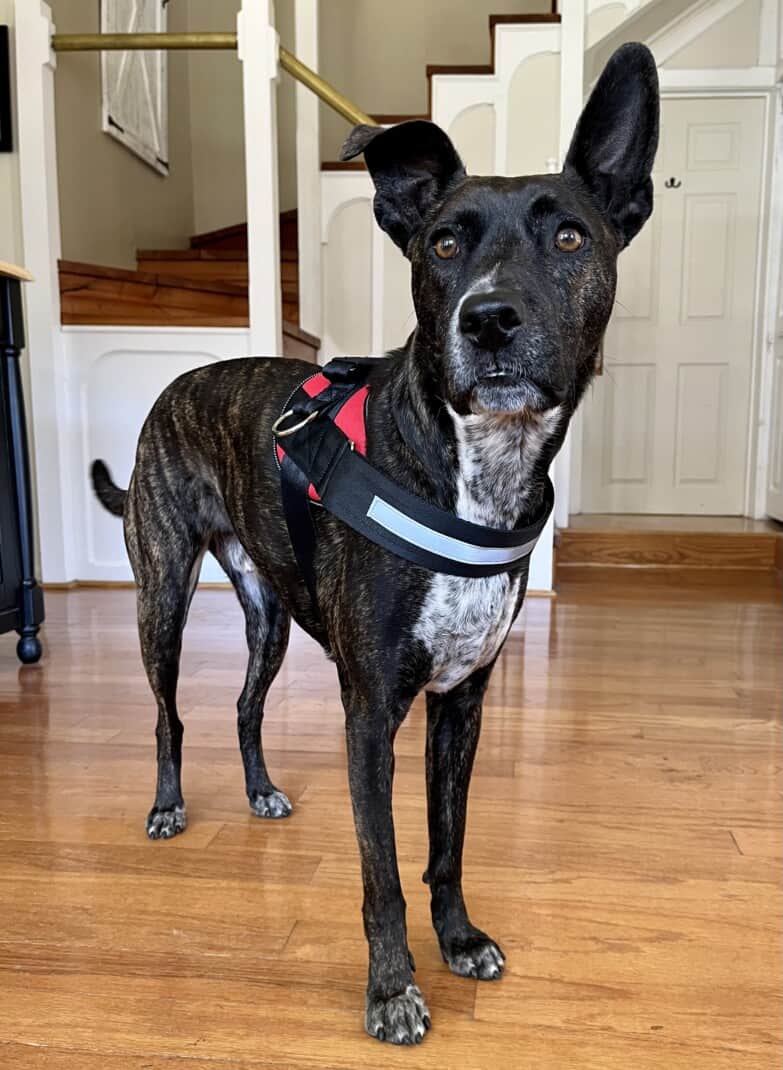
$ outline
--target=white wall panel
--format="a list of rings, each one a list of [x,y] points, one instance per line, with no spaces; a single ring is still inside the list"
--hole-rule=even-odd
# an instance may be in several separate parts
[[[490,175],[496,173],[495,160],[495,109],[493,104],[479,104],[465,110],[456,117],[449,128],[448,133],[458,150],[469,174],[480,175]]]
[[[62,329],[63,343],[74,423],[69,432],[67,463],[74,492],[73,512],[75,519],[75,578],[82,580],[128,581],[132,576],[124,544],[122,520],[107,513],[94,497],[89,481],[89,467],[95,458],[106,460],[118,485],[126,488],[132,470],[138,436],[149,411],[161,391],[180,374],[215,361],[249,354],[249,331],[242,329],[109,328],[73,327]],[[209,555],[203,562],[202,581],[225,581],[226,576]]]
[[[338,355],[366,355],[372,351],[372,246],[374,221],[369,200],[353,200],[336,208],[326,223],[327,237],[323,260],[324,312],[324,333],[322,348],[326,358]]]

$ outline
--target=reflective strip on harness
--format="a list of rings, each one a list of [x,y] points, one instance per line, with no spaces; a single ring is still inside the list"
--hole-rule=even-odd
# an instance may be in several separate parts
[[[367,517],[401,539],[424,550],[456,562],[479,565],[510,565],[531,553],[537,543],[537,536],[521,546],[505,548],[493,548],[472,544],[434,530],[420,523],[376,495],[367,511]]]

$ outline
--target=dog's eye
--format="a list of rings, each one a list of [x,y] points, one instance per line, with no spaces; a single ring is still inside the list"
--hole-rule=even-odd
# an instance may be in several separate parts
[[[448,232],[440,235],[434,245],[437,256],[443,259],[450,259],[457,255],[458,249],[458,243],[454,234]]]
[[[570,226],[559,228],[555,238],[555,244],[560,251],[570,253],[575,252],[581,248],[584,243],[584,236],[576,227]]]

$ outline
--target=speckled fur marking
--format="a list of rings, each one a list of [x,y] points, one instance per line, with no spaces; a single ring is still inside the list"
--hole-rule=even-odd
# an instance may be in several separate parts
[[[560,406],[542,415],[502,416],[486,414],[460,416],[449,407],[456,434],[458,464],[456,513],[464,520],[495,527],[511,528],[536,490],[530,479],[538,457],[551,435],[557,432],[560,422]],[[510,628],[518,601],[520,580],[507,574],[473,579],[436,574],[433,578],[414,631],[432,656],[433,668],[427,690],[448,691],[495,658]]]

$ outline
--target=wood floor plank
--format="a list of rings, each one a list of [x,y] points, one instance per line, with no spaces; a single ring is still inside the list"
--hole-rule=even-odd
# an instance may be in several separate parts
[[[154,713],[138,655],[132,590],[48,592],[44,662],[19,669],[10,639],[0,639],[0,1063],[23,1070],[348,1070],[371,1067],[563,1070],[771,1070],[781,1065],[781,920],[783,617],[779,588],[597,577],[564,578],[556,601],[530,600],[504,652],[489,691],[473,787],[465,859],[465,891],[475,920],[499,940],[509,956],[507,977],[486,985],[452,976],[441,959],[429,920],[424,769],[425,713],[418,699],[398,736],[395,806],[398,849],[417,975],[433,1014],[433,1032],[414,1050],[382,1049],[361,1032],[366,962],[358,860],[347,788],[343,723],[334,668],[299,631],[268,701],[264,741],[272,775],[296,805],[285,821],[260,821],[248,811],[236,743],[235,704],[244,673],[245,646],[239,609],[230,591],[199,591],[185,639],[180,700],[185,726],[184,782],[190,827],[181,838],[150,844],[142,828],[154,784]]]

